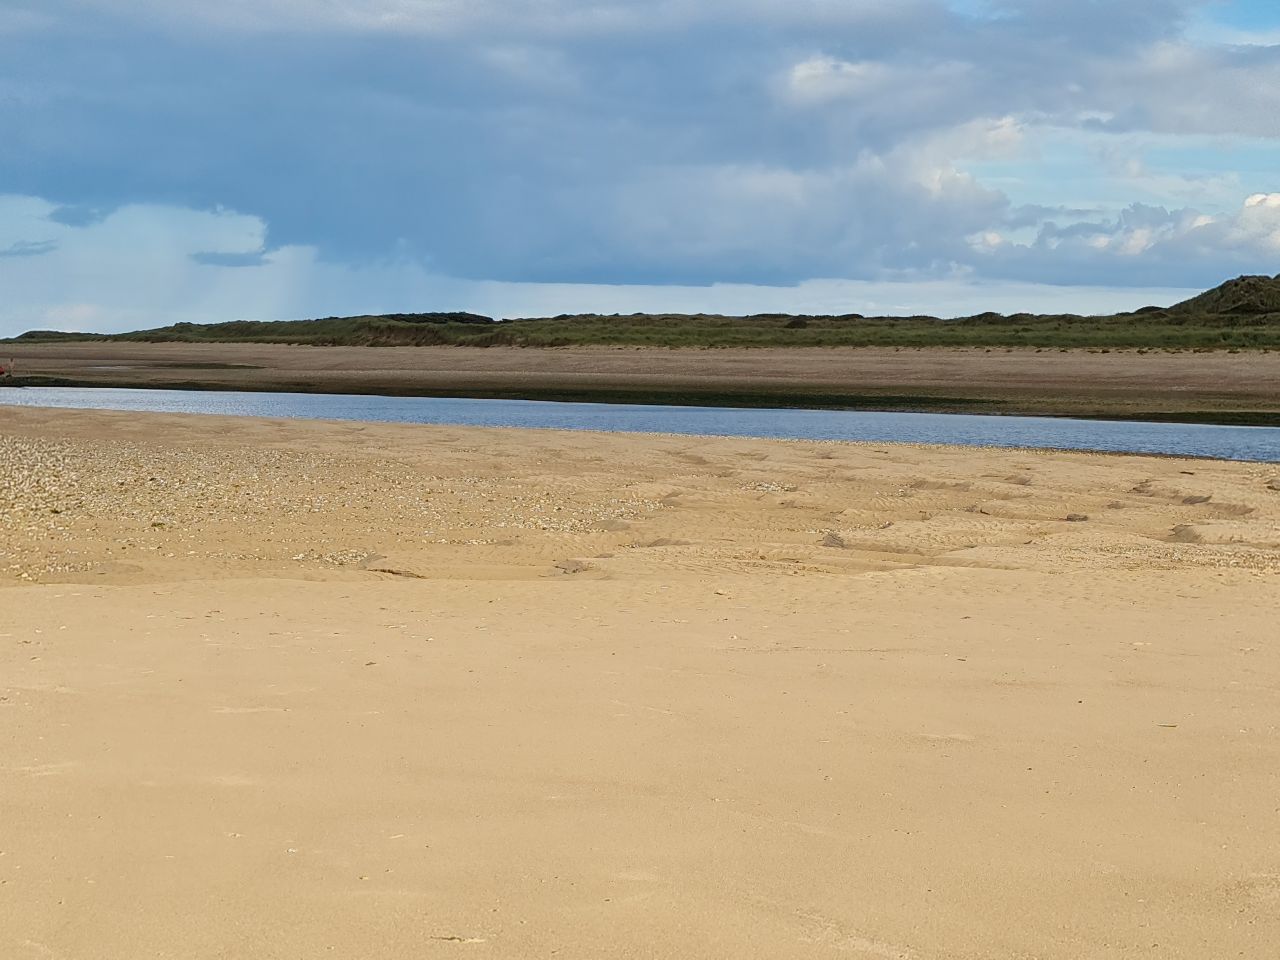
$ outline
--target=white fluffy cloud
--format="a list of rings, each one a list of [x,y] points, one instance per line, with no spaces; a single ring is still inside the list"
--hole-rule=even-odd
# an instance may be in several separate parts
[[[892,71],[884,64],[873,61],[847,62],[825,55],[815,55],[795,64],[787,74],[787,90],[796,101],[803,103],[819,103],[848,98],[858,98],[880,94],[892,80]]]
[[[1111,223],[1080,224],[1063,231],[1046,231],[1047,239],[1055,246],[1065,241],[1084,245],[1096,250],[1113,252],[1120,257],[1137,257],[1153,252],[1189,258],[1200,256],[1221,256],[1235,253],[1249,258],[1273,255],[1280,259],[1280,193],[1254,195],[1247,198],[1239,209],[1226,216],[1213,216],[1189,210],[1166,211],[1158,208],[1133,207]]]
[[[929,101],[938,102],[955,96],[956,89],[970,86],[975,65],[959,61],[947,61],[910,65],[897,65],[874,60],[847,61],[819,53],[794,64],[786,73],[785,90],[794,102],[805,105],[862,104],[866,107],[889,106],[895,110],[903,110]],[[903,94],[907,92],[914,103],[904,102]]]
[[[967,238],[971,249],[989,265],[978,273],[1011,277],[1045,276],[1044,263],[1053,263],[1060,273],[1049,275],[1058,282],[1069,282],[1072,275],[1086,275],[1115,283],[1150,283],[1164,276],[1181,276],[1202,288],[1237,273],[1254,272],[1273,274],[1280,270],[1280,194],[1258,194],[1247,198],[1235,211],[1214,216],[1186,208],[1172,209],[1136,204],[1121,211],[1113,218],[1044,223],[1031,237],[1019,237],[1016,231],[980,231]]]

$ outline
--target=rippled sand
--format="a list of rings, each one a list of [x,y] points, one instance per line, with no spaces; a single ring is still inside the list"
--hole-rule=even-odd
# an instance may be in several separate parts
[[[558,433],[0,409],[0,957],[834,957],[951,958],[1274,957],[1280,931],[1280,467],[1038,452]]]

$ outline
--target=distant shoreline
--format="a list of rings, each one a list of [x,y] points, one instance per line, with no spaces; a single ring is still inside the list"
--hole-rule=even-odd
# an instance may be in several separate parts
[[[1260,426],[1280,426],[1280,354],[1164,354],[1010,351],[971,349],[808,349],[681,350],[592,347],[554,350],[435,348],[306,347],[253,344],[146,344],[96,341],[91,343],[25,344],[11,347],[19,375],[7,385],[373,395],[661,405],[1014,415]]]
[[[230,343],[333,346],[451,346],[536,348],[610,346],[654,348],[923,348],[936,347],[1137,350],[1280,350],[1280,277],[1243,276],[1170,307],[1153,306],[1107,315],[1046,314],[986,312],[947,319],[935,316],[870,316],[859,313],[825,314],[760,313],[737,316],[701,313],[564,314],[555,316],[498,319],[466,312],[391,313],[295,320],[240,320],[216,323],[181,322],[160,327],[110,334],[31,330],[6,343],[132,342],[137,343]]]

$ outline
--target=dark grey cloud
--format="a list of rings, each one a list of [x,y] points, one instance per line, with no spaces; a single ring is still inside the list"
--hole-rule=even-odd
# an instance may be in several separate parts
[[[113,211],[109,208],[96,207],[82,204],[80,205],[66,205],[60,206],[53,210],[47,215],[48,219],[56,223],[68,226],[84,227],[100,222]]]
[[[55,241],[16,241],[5,247],[0,249],[0,258],[16,258],[35,257],[50,253],[56,250],[58,246]]]

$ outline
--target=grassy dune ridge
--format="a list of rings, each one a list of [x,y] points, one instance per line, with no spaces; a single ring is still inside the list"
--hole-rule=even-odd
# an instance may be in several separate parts
[[[740,347],[1005,347],[1179,350],[1280,349],[1280,277],[1240,277],[1183,303],[1106,316],[1003,314],[988,312],[952,320],[928,316],[869,317],[854,313],[839,315],[590,314],[496,320],[470,313],[387,314],[291,321],[239,321],[211,324],[185,323],[119,334],[96,334],[32,331],[14,339],[16,343],[103,340],[155,342],[233,342],[299,344],[330,346],[491,346],[553,347],[611,345],[683,348]]]

